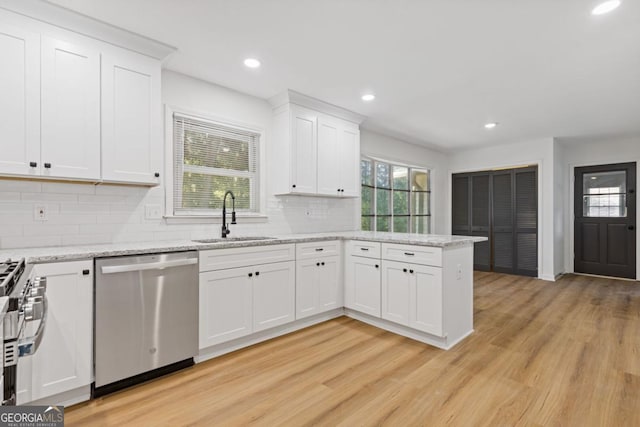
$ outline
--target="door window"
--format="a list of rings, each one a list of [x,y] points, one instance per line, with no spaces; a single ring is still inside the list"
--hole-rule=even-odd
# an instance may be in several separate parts
[[[626,171],[621,171],[583,173],[583,217],[627,217],[626,194]]]

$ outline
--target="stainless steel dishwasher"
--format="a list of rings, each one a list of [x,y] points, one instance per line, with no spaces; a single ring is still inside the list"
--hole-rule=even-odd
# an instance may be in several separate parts
[[[92,387],[92,396],[97,397],[193,364],[193,358],[198,351],[198,255],[195,251],[135,256],[126,256],[96,259],[94,348],[95,382]]]

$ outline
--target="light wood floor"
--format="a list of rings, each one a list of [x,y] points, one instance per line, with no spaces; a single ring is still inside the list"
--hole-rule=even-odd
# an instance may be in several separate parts
[[[521,277],[490,273],[475,273],[475,333],[450,351],[442,351],[344,317],[212,360],[164,378],[66,410],[66,426],[87,425],[174,425],[265,425],[337,425],[349,426],[372,425],[410,426],[415,425],[505,426],[522,425],[564,426],[640,426],[640,283],[570,275],[554,283]]]

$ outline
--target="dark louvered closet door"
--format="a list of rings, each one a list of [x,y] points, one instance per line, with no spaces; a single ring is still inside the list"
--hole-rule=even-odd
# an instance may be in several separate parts
[[[513,171],[501,171],[493,173],[492,180],[492,189],[493,237],[492,241],[493,259],[493,270],[497,272],[514,273],[514,234],[513,230],[514,226],[513,179]]]
[[[516,274],[532,276],[537,276],[537,266],[538,262],[537,255],[538,200],[537,193],[537,168],[517,169],[515,175],[516,188],[515,195],[516,204],[515,208],[516,224]]]
[[[454,208],[452,211],[452,233],[455,235],[471,235],[470,194],[470,177],[466,175],[453,175],[452,182],[452,200]]]
[[[487,173],[471,175],[471,184],[470,188],[471,194],[471,235],[476,236],[489,237],[491,224],[490,219],[490,175]],[[491,247],[489,241],[475,243],[474,250],[474,267],[476,270],[491,271]]]
[[[537,276],[537,229],[538,225],[537,210],[537,167],[528,167],[507,170],[454,174],[452,178],[452,234],[488,237],[488,241],[474,244],[474,266],[476,270],[492,271],[533,276]]]

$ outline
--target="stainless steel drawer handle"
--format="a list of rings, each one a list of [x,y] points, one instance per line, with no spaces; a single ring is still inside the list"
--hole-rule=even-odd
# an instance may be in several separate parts
[[[108,274],[128,272],[147,270],[152,270],[197,264],[198,261],[195,257],[190,259],[184,259],[160,262],[124,265],[108,266],[102,266],[101,268],[102,274]]]
[[[416,253],[404,252],[404,255],[410,256],[414,256],[415,254]]]
[[[316,248],[315,250],[316,252],[320,252],[324,250],[324,248]]]
[[[362,248],[359,248],[363,251],[369,251],[369,248],[360,247]]]

